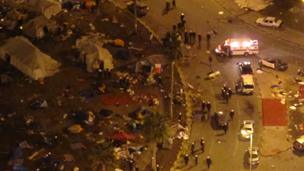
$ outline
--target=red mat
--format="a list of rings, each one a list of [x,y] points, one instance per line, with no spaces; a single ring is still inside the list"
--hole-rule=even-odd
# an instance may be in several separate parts
[[[266,126],[286,126],[288,123],[287,110],[286,105],[281,103],[279,99],[262,99],[262,103],[263,121],[263,125]]]

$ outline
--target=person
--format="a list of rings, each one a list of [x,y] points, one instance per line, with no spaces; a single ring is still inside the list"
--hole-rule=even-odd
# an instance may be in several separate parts
[[[183,22],[185,20],[185,16],[183,12],[182,14],[181,12],[180,17],[181,22]]]
[[[226,134],[228,130],[228,123],[225,123],[223,127],[224,133]]]
[[[193,157],[195,157],[195,165],[198,165],[198,155],[197,154]]]
[[[227,90],[229,94],[229,98],[231,98],[232,94],[232,89],[231,88],[227,88],[229,89]]]
[[[229,101],[229,96],[230,98],[229,93],[230,92],[226,92],[225,99],[227,104]]]
[[[201,42],[202,38],[201,34],[198,34],[198,47],[200,50],[201,46]]]
[[[193,36],[192,40],[193,39],[192,45],[194,45],[196,42],[196,32],[193,32],[192,38]]]
[[[211,36],[208,32],[206,36],[207,44],[207,48],[209,51],[210,47],[210,42]]]
[[[207,156],[206,161],[208,169],[209,169],[212,163],[212,161],[210,157],[211,156]]]
[[[168,12],[170,9],[170,4],[169,0],[166,0],[166,11]]]
[[[172,8],[176,8],[176,0],[172,0]]]
[[[193,39],[193,31],[191,29],[189,32],[189,39],[188,44],[191,45],[192,45]]]
[[[189,159],[189,155],[187,154],[185,154],[184,159],[185,165],[188,165]]]
[[[158,163],[156,166],[156,171],[160,171],[160,167]]]
[[[188,44],[189,42],[189,33],[190,32],[186,31],[184,33],[184,44]]]
[[[226,92],[224,88],[221,89],[222,98],[225,99]]]
[[[206,102],[203,100],[201,104],[201,108],[202,112],[204,112],[206,107]]]
[[[206,105],[208,113],[210,113],[211,109],[211,104],[209,100]]]
[[[195,144],[196,143],[192,142],[191,147],[191,154],[193,155],[195,152]]]
[[[205,143],[204,138],[201,138],[200,143],[202,153],[204,153],[205,145]]]
[[[232,121],[235,113],[235,112],[232,108],[229,114],[230,116],[230,118]]]

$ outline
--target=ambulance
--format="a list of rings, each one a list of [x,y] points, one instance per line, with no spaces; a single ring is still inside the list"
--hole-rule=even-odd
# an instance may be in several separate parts
[[[229,39],[225,40],[224,44],[221,44],[216,47],[214,51],[217,55],[222,56],[243,56],[256,55],[259,53],[259,49],[258,40],[254,40],[246,38],[239,39],[235,38],[231,38],[233,39]]]

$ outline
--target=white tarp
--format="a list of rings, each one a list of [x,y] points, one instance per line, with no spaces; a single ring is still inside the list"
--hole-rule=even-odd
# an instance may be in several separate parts
[[[15,66],[16,68],[25,74],[29,76],[35,80],[40,80],[53,75],[54,74],[59,71],[60,64],[49,56],[42,52],[36,47],[27,39],[24,37],[19,36],[17,37],[11,38],[7,40],[5,44],[0,48],[0,59],[7,60],[9,60],[11,65]]]
[[[255,11],[259,11],[265,8],[270,5],[272,5],[272,0],[235,0],[235,1],[238,5],[239,6],[242,8],[248,8]]]

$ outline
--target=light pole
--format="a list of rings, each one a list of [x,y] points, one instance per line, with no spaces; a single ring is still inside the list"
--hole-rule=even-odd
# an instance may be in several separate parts
[[[170,117],[173,118],[173,98],[174,96],[173,94],[174,90],[173,92],[174,86],[174,67],[175,63],[176,62],[172,61],[171,66],[171,82],[170,97]]]
[[[134,24],[134,33],[137,33],[137,0],[134,0],[134,15],[135,19]]]
[[[249,146],[250,150],[249,148],[250,152],[249,153],[250,155],[249,158],[250,156],[249,161],[250,166],[249,164],[250,167],[250,171],[252,170],[252,152],[253,138],[253,133],[251,133],[250,136],[250,148]]]

